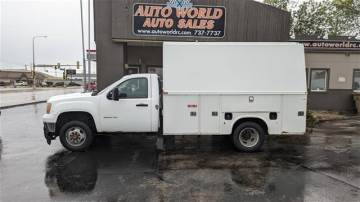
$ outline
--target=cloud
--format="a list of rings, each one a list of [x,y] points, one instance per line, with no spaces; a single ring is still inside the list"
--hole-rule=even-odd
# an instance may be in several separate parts
[[[6,65],[19,67],[23,68],[25,64],[31,65],[32,61],[32,37],[36,35],[48,35],[47,39],[40,38],[36,39],[35,48],[36,64],[55,64],[59,62],[63,64],[76,64],[76,61],[82,61],[81,44],[80,9],[80,5],[79,1],[69,0],[44,0],[40,1],[28,0],[2,0],[0,4],[1,10],[1,37],[0,68]],[[84,10],[85,28],[87,28],[87,1],[84,0]],[[87,29],[85,35],[86,47],[87,47]],[[94,41],[91,47],[95,47]],[[91,15],[91,22],[93,20]]]

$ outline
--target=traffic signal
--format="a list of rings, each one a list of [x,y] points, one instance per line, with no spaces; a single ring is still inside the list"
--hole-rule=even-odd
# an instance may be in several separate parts
[[[80,62],[78,60],[76,64],[77,69],[80,69]]]

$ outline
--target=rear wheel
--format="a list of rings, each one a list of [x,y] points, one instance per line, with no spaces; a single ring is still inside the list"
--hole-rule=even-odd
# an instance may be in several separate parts
[[[71,151],[84,151],[90,146],[93,141],[93,133],[89,126],[85,123],[81,121],[70,121],[63,125],[60,130],[59,133],[60,140],[61,142],[64,147]]]
[[[237,126],[234,131],[232,137],[233,142],[236,148],[241,151],[248,152],[255,152],[259,150],[262,146],[264,142],[266,136],[266,132],[265,131],[260,125],[254,122],[244,122]]]

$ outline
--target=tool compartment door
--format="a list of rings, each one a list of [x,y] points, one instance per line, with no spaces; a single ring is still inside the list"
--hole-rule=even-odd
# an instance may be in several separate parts
[[[163,115],[164,135],[190,135],[199,134],[200,130],[199,129],[199,95],[164,95],[163,101],[164,101]]]
[[[200,113],[200,133],[206,135],[216,135],[220,133],[219,124],[220,119],[218,118],[221,116],[220,107],[220,96],[218,95],[201,95],[200,98],[200,107],[199,105]]]
[[[304,134],[306,131],[306,127],[307,95],[305,94],[303,95],[285,95],[284,94],[282,103],[283,103],[282,109],[283,113],[282,126],[282,133],[287,134]]]

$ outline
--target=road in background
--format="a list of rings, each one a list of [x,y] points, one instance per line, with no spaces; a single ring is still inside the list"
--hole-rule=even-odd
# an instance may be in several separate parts
[[[82,90],[81,88],[77,87],[73,88],[51,88],[39,89],[35,90],[24,88],[14,88],[10,89],[8,88],[4,88],[0,89],[0,107],[4,107],[22,104],[37,102],[45,101],[52,96],[57,95],[72,93],[81,92]]]
[[[241,153],[234,150],[229,137],[208,136],[177,138],[171,151],[159,152],[155,150],[156,136],[125,134],[110,136],[99,136],[90,150],[86,152],[70,152],[63,149],[58,139],[52,141],[52,146],[47,145],[43,136],[41,116],[45,113],[46,104],[39,104],[2,110],[0,121],[0,201],[35,202],[40,201],[210,201],[285,201],[335,201],[358,202],[360,197],[360,119],[353,119],[323,123],[313,130],[313,133],[305,136],[273,137],[267,141],[262,152],[254,153]]]

